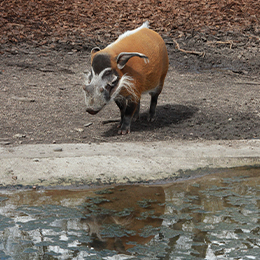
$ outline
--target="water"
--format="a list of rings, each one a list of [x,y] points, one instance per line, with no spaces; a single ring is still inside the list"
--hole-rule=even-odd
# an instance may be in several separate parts
[[[108,259],[175,259],[260,259],[260,168],[240,168],[231,170],[221,170],[217,173],[198,178],[160,186],[125,185],[96,190],[40,190],[14,191],[0,190],[0,259]]]

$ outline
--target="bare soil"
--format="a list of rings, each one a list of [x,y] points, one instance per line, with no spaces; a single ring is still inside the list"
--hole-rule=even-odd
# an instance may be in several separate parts
[[[141,102],[141,116],[139,121],[133,123],[130,134],[123,136],[117,134],[117,126],[119,118],[119,111],[116,105],[112,102],[94,117],[85,112],[84,97],[81,88],[84,82],[84,74],[90,67],[89,52],[96,45],[102,47],[114,40],[125,28],[130,29],[137,27],[146,18],[131,14],[129,19],[133,22],[136,16],[136,22],[132,23],[122,16],[117,30],[111,28],[111,21],[102,23],[102,19],[96,17],[97,24],[93,22],[88,25],[84,35],[72,30],[70,26],[60,25],[56,32],[50,30],[44,34],[38,33],[44,30],[34,24],[39,17],[40,12],[33,16],[36,20],[31,19],[31,24],[20,19],[20,28],[17,21],[11,21],[9,17],[19,17],[6,12],[0,21],[0,25],[4,30],[1,40],[0,55],[0,145],[28,143],[69,143],[155,141],[170,140],[213,140],[260,139],[260,77],[260,49],[259,18],[258,13],[253,14],[254,8],[246,9],[250,11],[247,16],[241,11],[246,5],[237,6],[238,1],[233,1],[234,5],[222,7],[224,18],[220,21],[219,16],[214,15],[213,2],[210,6],[204,5],[195,10],[202,13],[210,10],[212,26],[202,19],[192,28],[191,20],[199,17],[199,13],[195,16],[185,17],[185,1],[180,1],[183,7],[182,11],[171,18],[180,20],[175,27],[165,23],[161,20],[168,11],[163,8],[163,4],[157,6],[161,11],[161,16],[154,17],[155,12],[150,13],[151,28],[160,32],[167,45],[170,61],[170,67],[163,91],[158,101],[156,122],[150,123],[146,121],[147,112],[149,105],[149,96],[144,96]],[[7,1],[3,1],[0,7],[0,13],[7,9]],[[46,18],[46,30],[55,24]],[[66,21],[75,13],[67,10]],[[186,27],[182,24],[186,19],[190,20]],[[57,11],[60,15],[64,14],[64,10]],[[125,10],[125,5],[116,11]],[[80,27],[84,32],[84,26],[79,22]],[[193,54],[181,50],[195,51]],[[227,11],[233,12],[233,16],[228,15]],[[194,4],[199,4],[195,1],[188,1]],[[250,0],[244,2],[250,6]],[[145,1],[138,1],[149,6]],[[239,20],[233,18],[244,16]],[[14,27],[19,31],[11,31]],[[106,15],[105,20],[108,14],[102,9]]]
[[[0,93],[0,140],[2,144],[37,143],[101,142],[130,141],[146,141],[184,139],[251,139],[260,137],[260,111],[259,107],[260,95],[260,84],[259,73],[260,59],[259,44],[252,39],[238,38],[240,42],[231,47],[227,44],[208,44],[208,40],[203,39],[199,35],[178,39],[179,44],[185,48],[206,52],[204,57],[180,52],[172,44],[168,45],[170,60],[170,67],[163,91],[159,98],[156,121],[150,124],[146,120],[147,112],[149,105],[149,97],[145,95],[141,103],[141,115],[140,120],[132,124],[131,133],[125,136],[117,135],[117,122],[112,121],[119,118],[119,111],[116,105],[112,102],[94,117],[86,113],[83,94],[81,88],[84,81],[84,76],[83,72],[89,69],[89,52],[85,50],[78,50],[52,49],[48,47],[40,47],[36,48],[25,45],[16,46],[6,50],[1,56],[0,69],[1,73]]]

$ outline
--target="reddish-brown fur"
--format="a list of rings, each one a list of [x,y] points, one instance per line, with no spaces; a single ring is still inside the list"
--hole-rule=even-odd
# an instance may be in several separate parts
[[[115,100],[121,112],[121,118],[119,134],[125,134],[130,132],[130,127],[132,119],[137,119],[139,115],[140,102],[141,94],[147,92],[151,95],[151,100],[148,121],[153,121],[155,117],[155,111],[158,97],[161,92],[168,69],[168,65],[169,61],[166,46],[161,36],[147,27],[147,22],[140,27],[132,31],[129,31],[122,35],[114,42],[102,50],[95,48],[91,51],[91,59],[92,71],[89,78],[90,81],[88,85],[84,87],[87,109],[90,114],[95,114],[99,111],[111,100]]]
[[[152,30],[147,28],[143,28],[132,34],[122,39],[116,41],[102,50],[97,53],[102,53],[109,54],[111,60],[112,68],[116,70],[120,77],[125,74],[132,77],[134,80],[134,89],[136,96],[140,99],[142,93],[147,92],[157,87],[158,87],[156,92],[161,92],[166,74],[167,74],[169,60],[168,59],[167,49],[163,40],[159,34]],[[149,63],[145,63],[144,59],[138,57],[134,57],[129,60],[126,65],[122,70],[118,69],[116,61],[117,56],[122,52],[138,52],[143,54],[147,56],[149,60]],[[120,95],[127,97],[129,94],[127,89],[121,89]],[[93,57],[97,54],[93,54],[91,60],[93,60]]]

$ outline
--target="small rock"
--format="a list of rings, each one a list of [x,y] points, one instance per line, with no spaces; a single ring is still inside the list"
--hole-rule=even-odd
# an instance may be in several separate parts
[[[20,97],[13,96],[12,99],[22,102],[35,102],[35,99],[32,98]]]
[[[64,150],[61,148],[56,148],[55,147],[54,152],[60,152]]]
[[[12,137],[15,138],[25,138],[27,136],[24,134],[16,134]]]
[[[82,128],[74,128],[74,130],[80,133],[84,131],[84,129]]]
[[[86,124],[84,124],[84,127],[88,127],[92,125],[94,123],[90,122]]]

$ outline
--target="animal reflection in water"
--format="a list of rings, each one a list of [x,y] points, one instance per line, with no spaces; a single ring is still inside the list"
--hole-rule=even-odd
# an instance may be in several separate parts
[[[114,188],[97,192],[97,197],[88,198],[86,205],[86,218],[82,219],[82,222],[88,226],[89,234],[93,241],[87,244],[96,250],[102,250],[104,249],[115,250],[120,253],[127,253],[127,250],[135,246],[135,244],[147,244],[154,236],[154,234],[143,234],[148,226],[152,229],[161,226],[162,220],[160,217],[164,212],[165,193],[162,187],[156,187],[136,186],[131,185],[127,186],[118,186]]]

